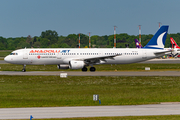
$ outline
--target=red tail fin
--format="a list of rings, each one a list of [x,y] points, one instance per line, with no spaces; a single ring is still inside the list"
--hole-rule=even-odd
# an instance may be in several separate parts
[[[174,44],[175,48],[180,48],[172,37],[170,37],[171,42],[172,46],[172,48],[174,48],[173,46]]]

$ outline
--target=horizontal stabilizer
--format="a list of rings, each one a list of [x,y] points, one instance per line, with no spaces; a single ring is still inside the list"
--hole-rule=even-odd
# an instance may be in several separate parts
[[[162,51],[153,53],[157,56],[163,55],[165,55],[163,54],[172,52],[172,50],[168,50],[166,51]]]

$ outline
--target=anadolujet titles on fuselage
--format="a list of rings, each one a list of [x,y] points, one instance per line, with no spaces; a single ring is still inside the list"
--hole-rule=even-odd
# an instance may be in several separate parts
[[[26,71],[25,68],[26,65],[39,65],[44,64],[48,65],[53,64],[57,64],[59,69],[82,69],[82,71],[87,71],[87,66],[91,66],[90,71],[94,71],[96,70],[94,66],[92,65],[101,64],[126,64],[139,62],[151,59],[162,56],[167,53],[168,53],[172,52],[170,50],[164,49],[164,46],[166,39],[168,28],[168,26],[162,26],[153,37],[145,47],[140,49],[134,48],[81,48],[39,48],[33,49],[35,48],[27,49],[21,49],[13,51],[10,55],[6,56],[4,59],[6,62],[14,64],[20,64],[24,66],[23,70],[21,71]]]

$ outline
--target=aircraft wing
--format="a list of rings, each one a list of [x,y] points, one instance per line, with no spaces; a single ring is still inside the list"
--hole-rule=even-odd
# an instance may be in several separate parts
[[[104,59],[114,59],[114,57],[122,55],[123,54],[118,54],[114,55],[106,56],[92,57],[93,58],[89,57],[91,58],[86,58],[74,59],[72,60],[83,61],[87,64],[99,64],[106,63],[106,60]]]
[[[156,56],[163,55],[167,53],[171,54],[172,50],[167,50],[163,51],[155,52],[154,53]]]
[[[87,63],[104,63],[107,61],[104,59],[114,59],[114,57],[119,56],[122,54],[117,54],[115,55],[107,56],[103,56],[91,58],[86,58],[83,60]]]

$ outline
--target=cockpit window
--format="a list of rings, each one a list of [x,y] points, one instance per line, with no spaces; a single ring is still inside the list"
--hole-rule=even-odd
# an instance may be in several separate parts
[[[18,55],[18,53],[10,53],[10,55]]]

